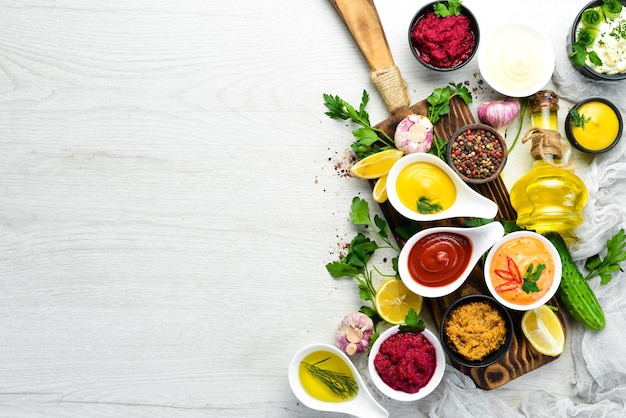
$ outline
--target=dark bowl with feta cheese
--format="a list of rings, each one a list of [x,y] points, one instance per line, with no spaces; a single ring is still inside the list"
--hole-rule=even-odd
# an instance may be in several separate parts
[[[573,22],[567,37],[567,52],[571,63],[574,68],[589,79],[600,81],[617,81],[626,79],[626,56],[624,52],[626,41],[626,0],[597,0],[593,0],[580,10]],[[607,3],[612,3],[616,10],[610,12],[611,6]],[[609,12],[605,11],[608,6]]]

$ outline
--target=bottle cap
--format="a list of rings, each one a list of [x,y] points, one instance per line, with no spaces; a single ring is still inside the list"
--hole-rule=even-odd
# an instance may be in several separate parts
[[[544,109],[548,109],[551,111],[558,111],[558,95],[554,91],[550,90],[541,90],[536,93],[529,98],[529,105],[532,113],[539,112]]]

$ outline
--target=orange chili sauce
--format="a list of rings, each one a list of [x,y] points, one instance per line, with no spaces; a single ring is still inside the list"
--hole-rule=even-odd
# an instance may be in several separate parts
[[[522,277],[526,271],[530,263],[534,265],[533,272],[539,264],[545,264],[546,268],[542,272],[537,284],[541,291],[527,293],[522,290],[522,284],[512,290],[496,291],[502,298],[512,303],[522,305],[529,305],[540,299],[550,288],[554,278],[555,268],[554,261],[550,252],[543,242],[536,238],[526,236],[510,240],[498,248],[494,254],[489,269],[489,275],[494,288],[495,289],[507,281],[496,274],[495,270],[509,270],[507,260],[507,256],[511,258],[517,265]]]

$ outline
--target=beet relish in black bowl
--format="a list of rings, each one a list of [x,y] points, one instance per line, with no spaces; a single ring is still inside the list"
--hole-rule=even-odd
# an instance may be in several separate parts
[[[479,29],[477,20],[470,10],[461,5],[461,1],[456,0],[427,3],[414,15],[409,27],[409,43],[412,51],[418,61],[428,68],[438,71],[450,71],[460,68],[469,62],[477,51],[479,42]]]

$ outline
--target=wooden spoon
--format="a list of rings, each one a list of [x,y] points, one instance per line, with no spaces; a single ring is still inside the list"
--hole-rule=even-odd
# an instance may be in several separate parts
[[[402,109],[402,113],[407,114],[410,102],[407,91],[406,83],[402,78],[393,58],[376,8],[372,0],[329,0],[349,31],[370,69],[370,76],[391,114],[393,114]]]

